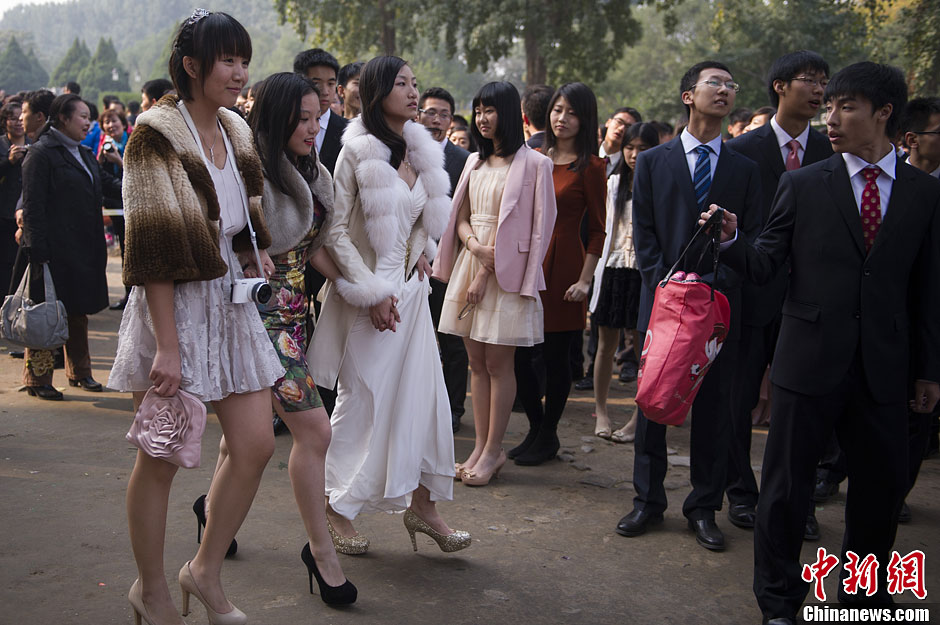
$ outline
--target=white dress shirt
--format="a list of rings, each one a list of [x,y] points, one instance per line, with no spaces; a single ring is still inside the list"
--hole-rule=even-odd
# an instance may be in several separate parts
[[[700,145],[705,145],[712,149],[709,151],[710,167],[710,178],[714,179],[715,172],[722,144],[722,137],[720,133],[713,139],[706,143],[702,142],[693,136],[686,127],[682,132],[680,137],[686,156],[690,174],[690,178],[694,179],[694,175],[695,165],[698,158],[698,154],[695,149]]]
[[[887,154],[876,163],[869,163],[855,155],[848,153],[842,153],[846,165],[857,207],[860,213],[862,195],[867,182],[861,170],[874,165],[882,169],[875,181],[878,188],[880,197],[882,219],[884,219],[892,190],[896,175],[897,156],[894,150],[890,149]]]
[[[771,126],[776,136],[778,144],[780,148],[783,161],[785,164],[790,151],[788,144],[791,140],[795,139],[799,142],[798,157],[800,164],[802,164],[808,140],[810,125],[808,124],[798,137],[792,137],[780,126],[776,120],[775,114],[771,119]]]
[[[326,112],[319,117],[319,131],[315,139],[316,146],[318,155],[322,151],[322,147],[331,116],[332,112],[329,107]]]

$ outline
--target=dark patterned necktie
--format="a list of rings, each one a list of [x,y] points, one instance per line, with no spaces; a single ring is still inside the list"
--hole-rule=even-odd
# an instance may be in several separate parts
[[[710,162],[710,148],[704,144],[696,147],[695,149],[698,154],[693,173],[693,186],[698,207],[700,211],[704,210],[704,206],[709,190],[711,181]]]
[[[876,183],[877,178],[882,171],[878,166],[871,166],[861,170],[866,181],[861,200],[860,211],[863,227],[863,234],[866,246],[866,251],[870,251],[876,237],[882,221],[880,192]]]

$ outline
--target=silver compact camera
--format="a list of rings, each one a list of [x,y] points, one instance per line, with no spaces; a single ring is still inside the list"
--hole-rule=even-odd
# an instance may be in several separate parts
[[[231,289],[231,302],[236,304],[253,302],[262,305],[266,304],[271,298],[273,294],[273,290],[264,278],[243,278],[234,280]]]

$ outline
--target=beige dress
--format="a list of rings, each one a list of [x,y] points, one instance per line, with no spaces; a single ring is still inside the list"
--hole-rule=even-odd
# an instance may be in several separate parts
[[[467,304],[466,295],[472,281],[482,265],[462,244],[446,291],[438,331],[472,339],[482,343],[519,346],[530,346],[543,342],[544,322],[541,298],[528,298],[515,293],[509,293],[500,288],[495,275],[490,273],[482,300],[459,320],[458,316]],[[491,246],[495,243],[501,199],[510,165],[493,167],[486,163],[471,172],[469,183],[470,223],[478,241],[483,245]]]

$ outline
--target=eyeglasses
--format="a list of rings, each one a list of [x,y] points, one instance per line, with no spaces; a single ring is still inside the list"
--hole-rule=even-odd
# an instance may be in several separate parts
[[[828,78],[816,79],[804,76],[801,76],[790,79],[800,81],[807,85],[807,86],[818,87],[825,89],[829,82]]]
[[[920,135],[940,135],[940,129],[936,130],[926,131],[910,131],[915,134]]]
[[[451,118],[451,113],[444,111],[438,111],[435,109],[419,109],[418,112],[423,115],[425,115],[431,119],[438,118],[445,121]]]
[[[693,85],[693,87],[701,85],[705,85],[714,89],[718,89],[724,87],[732,91],[737,92],[741,89],[738,83],[731,81],[723,82],[713,79],[709,79]]]

